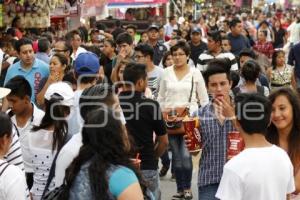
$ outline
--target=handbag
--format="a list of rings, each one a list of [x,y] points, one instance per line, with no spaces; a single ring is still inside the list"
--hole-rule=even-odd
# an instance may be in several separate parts
[[[163,118],[164,118],[168,134],[184,134],[185,132],[182,121],[183,121],[184,118],[189,115],[189,108],[188,106],[186,107],[179,107],[166,109],[163,113]],[[192,79],[192,84],[189,99],[189,103],[190,105],[191,101],[194,85],[193,80],[193,76]]]

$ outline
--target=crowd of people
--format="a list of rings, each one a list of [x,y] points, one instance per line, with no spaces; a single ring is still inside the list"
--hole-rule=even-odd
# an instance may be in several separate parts
[[[300,120],[300,56],[300,10],[291,10],[283,14],[280,10],[273,14],[261,12],[238,13],[218,11],[205,13],[197,20],[188,18],[179,24],[175,16],[171,16],[166,24],[155,20],[145,32],[139,33],[134,25],[123,27],[117,19],[115,29],[110,31],[100,22],[94,28],[80,27],[67,33],[64,37],[57,37],[56,33],[49,30],[42,32],[22,31],[18,16],[0,39],[0,59],[1,63],[0,92],[1,105],[0,122],[0,199],[13,200],[33,199],[97,199],[138,200],[147,199],[160,200],[163,191],[160,185],[160,177],[164,177],[170,169],[176,184],[172,200],[193,200],[192,182],[194,153],[189,152],[190,139],[185,136],[182,124],[174,128],[165,122],[171,111],[179,116],[182,109],[187,116],[200,118],[199,130],[201,137],[202,151],[199,162],[198,191],[198,200],[269,199],[300,199]],[[239,131],[245,142],[245,149],[231,160],[227,160],[227,135],[233,131]],[[162,164],[159,170],[159,159]]]

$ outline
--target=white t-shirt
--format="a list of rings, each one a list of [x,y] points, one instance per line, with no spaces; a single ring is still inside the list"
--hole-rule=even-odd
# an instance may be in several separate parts
[[[54,180],[55,187],[58,187],[63,184],[64,179],[65,175],[65,171],[72,162],[75,157],[79,154],[80,147],[82,146],[82,134],[80,133],[76,133],[78,134],[73,135],[71,139],[67,142],[60,151],[57,157],[55,169],[55,176],[53,180]]]
[[[12,122],[15,124],[18,130],[20,137],[19,135],[19,140],[21,145],[23,160],[24,162],[25,172],[30,173],[34,172],[33,171],[31,154],[28,142],[28,135],[33,127],[33,126],[37,126],[41,124],[40,123],[44,115],[44,113],[43,111],[39,109],[33,104],[33,114],[32,118],[29,119],[24,127],[19,127],[17,124],[16,117],[15,115],[11,117]]]
[[[3,200],[25,200],[29,199],[29,193],[26,182],[25,178],[25,174],[17,167],[13,165],[8,164],[5,160],[0,159],[0,199]]]
[[[289,41],[294,44],[295,44],[300,41],[300,23],[293,22],[287,29],[288,33],[289,31],[290,33]]]
[[[165,31],[165,35],[169,37],[173,36],[172,35],[173,30],[178,30],[178,25],[176,24],[173,26],[169,23],[164,26]]]
[[[71,108],[71,110],[70,115],[69,115],[67,120],[68,124],[68,134],[73,135],[78,134],[76,133],[81,132],[81,128],[82,128],[84,122],[80,114],[80,110],[79,103],[81,95],[83,91],[84,90],[76,90],[74,93],[74,104]]]
[[[76,54],[74,54],[74,51],[71,55],[71,58],[75,61],[78,55],[81,53],[87,52],[87,50],[81,47],[78,47],[77,52],[76,50]]]
[[[292,163],[284,150],[274,145],[270,147],[258,148],[250,148],[246,149],[225,164],[221,181],[217,192],[216,197],[222,200],[282,200],[286,199],[286,195],[292,193],[295,189]]]

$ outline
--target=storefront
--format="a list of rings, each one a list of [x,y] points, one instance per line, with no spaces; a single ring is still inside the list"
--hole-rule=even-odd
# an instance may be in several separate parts
[[[165,16],[166,12],[166,4],[169,0],[108,0],[108,3],[109,15],[115,18],[129,20],[146,20],[152,17],[157,16]]]

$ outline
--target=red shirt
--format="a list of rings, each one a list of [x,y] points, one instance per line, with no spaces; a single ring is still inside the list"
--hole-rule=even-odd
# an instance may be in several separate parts
[[[257,41],[253,47],[254,50],[260,53],[264,54],[269,58],[271,58],[274,51],[274,50],[273,46],[271,42],[265,42],[263,43],[259,41]]]
[[[16,37],[19,39],[21,39],[23,36],[22,32],[17,28],[15,29],[16,31]]]

